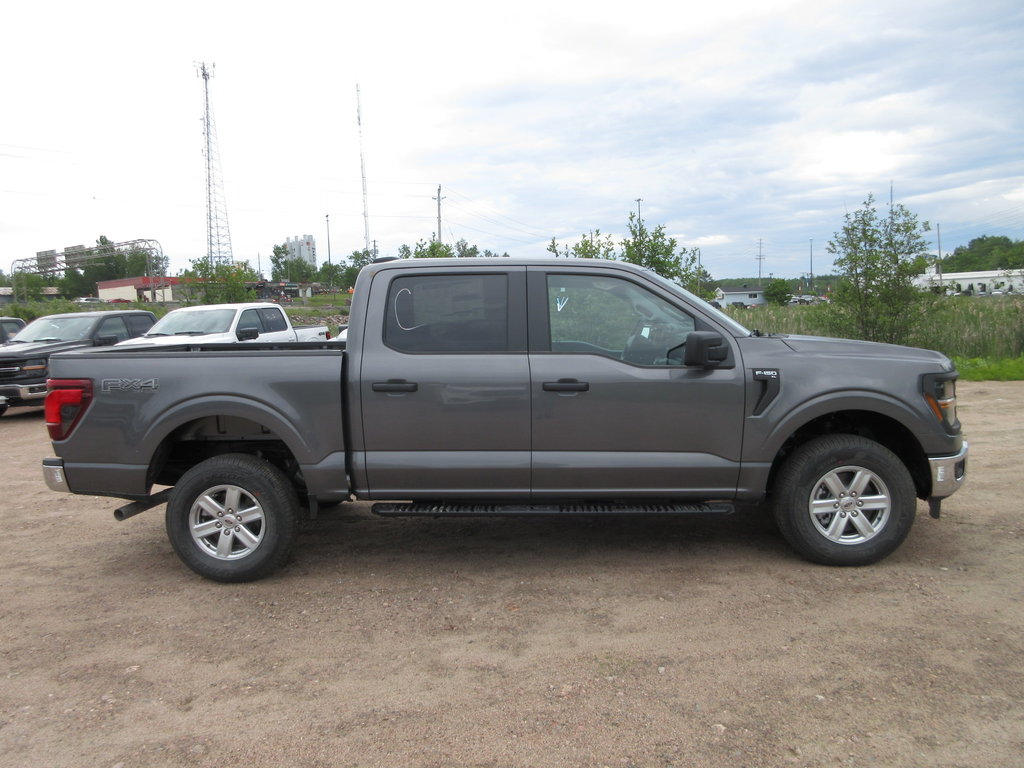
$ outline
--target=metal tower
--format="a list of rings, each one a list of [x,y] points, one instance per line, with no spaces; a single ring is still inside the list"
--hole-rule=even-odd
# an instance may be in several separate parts
[[[203,120],[204,136],[203,154],[206,168],[207,251],[207,259],[211,266],[233,263],[233,258],[226,204],[221,176],[220,160],[212,111],[210,105],[209,80],[213,75],[214,64],[208,66],[203,62],[198,64],[198,75],[204,81],[204,116]]]

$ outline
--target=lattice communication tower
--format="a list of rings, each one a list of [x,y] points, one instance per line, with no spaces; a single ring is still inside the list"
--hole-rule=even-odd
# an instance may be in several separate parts
[[[214,121],[210,103],[209,84],[215,65],[202,62],[197,65],[198,76],[202,78],[204,85],[204,116],[203,120],[204,138],[203,152],[206,169],[207,248],[207,260],[211,265],[228,264],[233,263],[233,258],[226,203],[221,175],[220,161]]]

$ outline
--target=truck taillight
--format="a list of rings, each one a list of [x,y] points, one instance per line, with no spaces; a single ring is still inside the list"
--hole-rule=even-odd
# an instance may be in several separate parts
[[[66,439],[77,425],[93,398],[93,381],[88,379],[51,379],[47,381],[48,393],[45,400],[45,416],[46,424],[51,440],[58,441]]]

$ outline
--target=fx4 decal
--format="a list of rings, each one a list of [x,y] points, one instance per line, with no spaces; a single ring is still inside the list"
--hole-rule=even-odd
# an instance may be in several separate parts
[[[106,392],[130,392],[155,391],[159,389],[159,379],[155,378],[149,378],[145,379],[103,379],[101,383],[101,391]]]

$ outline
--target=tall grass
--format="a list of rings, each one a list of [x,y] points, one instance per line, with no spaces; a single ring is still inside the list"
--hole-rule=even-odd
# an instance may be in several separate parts
[[[1018,358],[1024,355],[1024,296],[995,296],[991,297],[955,297],[941,298],[921,310],[920,321],[908,341],[910,345],[937,350],[950,357],[999,359]],[[764,332],[828,336],[826,317],[831,308],[827,305],[811,306],[770,306],[747,310],[728,308],[727,312],[749,328],[756,328]]]

